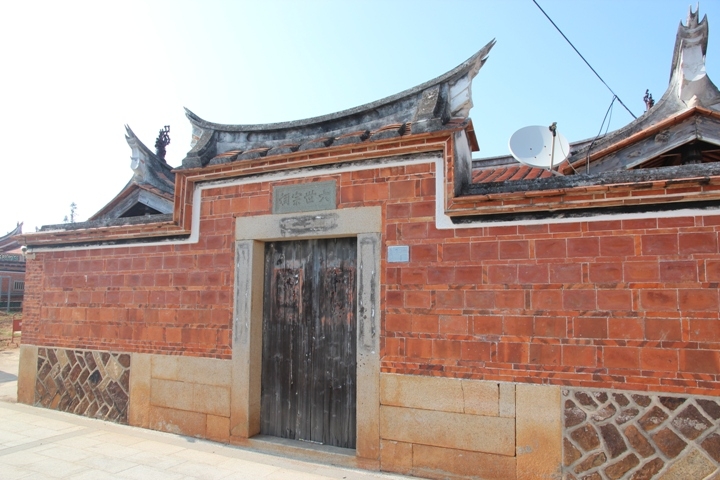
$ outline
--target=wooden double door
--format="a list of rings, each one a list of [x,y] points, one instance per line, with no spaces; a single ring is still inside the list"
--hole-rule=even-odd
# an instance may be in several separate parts
[[[355,238],[339,238],[273,242],[266,243],[265,256],[261,413],[261,434],[347,448],[356,448],[356,272],[357,242]]]

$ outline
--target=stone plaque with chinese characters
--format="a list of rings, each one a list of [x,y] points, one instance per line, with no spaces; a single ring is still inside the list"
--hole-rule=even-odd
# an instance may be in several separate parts
[[[326,181],[313,183],[273,187],[273,213],[277,214],[315,211],[336,209],[336,181]]]

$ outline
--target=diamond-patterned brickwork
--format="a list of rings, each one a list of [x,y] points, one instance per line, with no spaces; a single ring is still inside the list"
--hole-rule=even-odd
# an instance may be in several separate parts
[[[563,391],[564,411],[564,479],[569,480],[592,479],[633,480],[657,478],[704,478],[713,473],[720,474],[720,399],[650,394],[610,393],[602,391],[568,389]]]
[[[90,417],[122,423],[127,423],[127,415],[131,358],[129,354],[40,347],[38,351],[37,378],[35,386],[35,405]]]

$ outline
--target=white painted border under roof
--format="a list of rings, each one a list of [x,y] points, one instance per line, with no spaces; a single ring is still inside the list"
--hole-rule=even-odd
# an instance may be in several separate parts
[[[383,162],[382,167],[392,167],[418,165],[430,163],[435,165],[435,183],[436,187],[435,224],[438,230],[479,228],[486,227],[549,224],[574,223],[651,218],[670,218],[696,216],[711,216],[720,215],[720,209],[708,209],[692,208],[652,212],[602,214],[585,217],[573,217],[545,219],[528,219],[493,221],[476,220],[471,222],[458,224],[453,223],[451,217],[445,214],[445,167],[442,154],[438,152],[436,158],[412,158]],[[28,253],[68,250],[90,250],[111,248],[136,247],[198,243],[199,237],[202,191],[207,189],[252,184],[257,183],[311,178],[342,173],[375,169],[380,168],[376,158],[364,162],[335,167],[318,169],[306,169],[270,173],[249,177],[209,181],[196,185],[193,195],[191,233],[188,239],[101,245],[89,245],[54,247],[28,247]]]

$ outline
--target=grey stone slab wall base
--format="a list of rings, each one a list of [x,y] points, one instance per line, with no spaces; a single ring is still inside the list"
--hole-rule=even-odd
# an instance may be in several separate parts
[[[131,354],[122,353],[39,347],[37,355],[37,370],[34,400],[35,405],[85,416],[127,424],[128,420],[128,409]]]
[[[672,395],[660,393],[569,389],[563,391],[564,426],[563,431],[563,478],[570,480],[577,479],[701,479],[720,472],[720,398]]]

